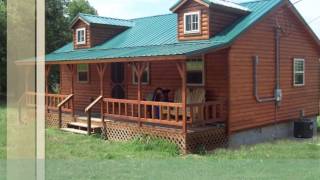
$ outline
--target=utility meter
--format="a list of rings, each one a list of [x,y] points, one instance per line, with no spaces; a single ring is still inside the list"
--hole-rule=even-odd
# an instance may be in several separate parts
[[[276,101],[279,102],[283,101],[282,100],[282,89],[276,89],[275,92]]]

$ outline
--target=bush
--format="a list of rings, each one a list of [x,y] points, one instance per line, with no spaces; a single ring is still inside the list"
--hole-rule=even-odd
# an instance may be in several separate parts
[[[6,74],[7,76],[6,69],[7,71],[6,66],[6,62],[4,61],[0,61],[0,95],[3,94],[5,94],[7,89],[7,85]]]

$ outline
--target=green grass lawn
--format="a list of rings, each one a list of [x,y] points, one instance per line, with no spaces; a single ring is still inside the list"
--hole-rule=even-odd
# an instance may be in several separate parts
[[[222,149],[202,155],[180,155],[175,147],[171,144],[164,141],[154,140],[143,138],[130,142],[126,142],[122,143],[105,141],[97,137],[71,134],[48,128],[47,133],[46,156],[47,160],[46,173],[48,179],[59,179],[63,178],[74,179],[179,179],[187,180],[200,179],[210,179],[214,178],[221,179],[307,179],[319,179],[320,175],[320,138],[316,138],[312,140],[281,140],[273,142],[244,147],[236,150],[228,150]]]
[[[6,165],[5,161],[6,157],[6,134],[7,136],[6,127],[6,109],[4,104],[0,101],[0,179],[7,179],[5,178],[6,170]]]
[[[7,135],[6,130],[6,109],[4,104],[0,102],[0,160],[5,159],[6,159],[6,133]]]
[[[80,135],[63,132],[55,129],[46,129],[46,158],[53,160],[67,159],[72,160],[84,159],[97,160],[131,160],[152,159],[175,158],[215,159],[220,160],[228,159],[232,160],[253,159],[320,159],[320,137],[313,140],[281,140],[273,142],[259,144],[252,146],[247,146],[234,150],[221,149],[201,155],[180,155],[178,150],[175,145],[161,140],[155,140],[145,137],[129,142],[112,142],[103,140],[97,136],[93,136],[89,137],[84,135]]]
[[[176,147],[168,142],[160,140],[156,140],[145,137],[129,142],[112,142],[103,140],[96,136],[90,136],[78,135],[67,133],[54,129],[46,129],[46,179],[50,179],[54,180],[59,179],[118,179],[116,180],[125,179],[180,179],[184,180],[205,179],[285,179],[319,179],[320,175],[320,138],[316,138],[312,140],[296,141],[298,140],[281,140],[273,142],[244,147],[234,150],[228,150],[222,149],[202,155],[180,155]],[[0,105],[0,160],[5,158],[5,141],[6,137],[5,124],[5,107]],[[0,174],[4,174],[3,169],[0,169]]]

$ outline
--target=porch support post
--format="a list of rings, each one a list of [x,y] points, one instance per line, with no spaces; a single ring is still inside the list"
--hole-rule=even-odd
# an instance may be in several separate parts
[[[182,116],[183,124],[182,129],[185,134],[187,133],[187,119],[186,112],[187,114],[187,109],[186,105],[187,103],[186,98],[187,100],[186,87],[186,62],[184,61],[176,64],[181,78],[182,80],[181,88],[182,106]]]
[[[48,80],[51,68],[51,65],[46,65],[45,68],[45,104],[46,112],[48,112],[48,101],[47,97],[48,91]]]
[[[142,125],[141,120],[141,102],[142,98],[140,97],[142,97],[141,88],[141,78],[144,71],[146,67],[146,63],[137,62],[132,64],[134,65],[134,66],[136,70],[135,72],[138,80],[138,86],[137,90],[138,96],[138,113],[139,123],[139,127],[143,126]]]
[[[100,78],[100,94],[103,98],[104,96],[104,76],[107,66],[107,64],[103,63],[99,64],[96,65],[96,66],[98,74]],[[101,112],[101,118],[103,126],[104,126],[104,103],[102,98],[101,105],[101,109],[100,114]]]
[[[71,94],[75,95],[74,94],[74,80],[76,72],[76,65],[70,64],[67,65],[67,66],[69,70],[69,71],[71,74],[71,88],[70,90]],[[72,106],[71,104],[72,110],[72,117],[76,116],[75,115],[74,102],[74,96],[72,99]]]

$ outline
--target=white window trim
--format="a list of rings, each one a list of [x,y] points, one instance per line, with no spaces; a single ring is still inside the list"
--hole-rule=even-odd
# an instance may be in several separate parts
[[[84,64],[87,65],[88,68],[87,71],[79,71],[77,66],[76,65],[77,71],[77,82],[80,83],[89,83],[90,75],[90,65],[88,64]],[[79,72],[86,72],[87,74],[87,81],[81,81],[79,78]]]
[[[86,28],[80,28],[76,29],[76,44],[81,45],[86,44]],[[79,37],[78,39],[78,32],[80,31],[84,31],[84,41],[78,41]]]
[[[205,58],[203,57],[199,58],[194,58],[192,59],[197,59],[202,60],[203,64],[201,65],[203,66],[202,69],[203,69],[202,74],[202,83],[200,84],[191,83],[187,83],[187,86],[192,87],[200,87],[205,86],[206,77],[206,73],[205,66],[206,68],[205,63]],[[186,68],[186,73],[187,75],[188,71]],[[190,60],[192,60],[191,58]]]
[[[194,12],[184,13],[184,34],[191,34],[200,33],[201,31],[201,13],[200,11],[196,11]],[[194,15],[194,14],[198,15],[198,30],[193,30],[187,31],[186,28],[186,16],[190,15]]]
[[[148,71],[147,76],[147,82],[142,82],[141,80],[141,84],[144,85],[149,85],[150,83],[150,64],[148,63],[146,67],[147,71]],[[135,82],[135,73],[136,69],[134,65],[132,65],[132,84],[137,85],[138,83],[139,82]]]
[[[305,59],[299,58],[294,58],[293,63],[293,86],[298,87],[305,86]],[[303,84],[296,84],[296,73],[303,73]],[[296,71],[296,62],[303,62],[303,71]]]

